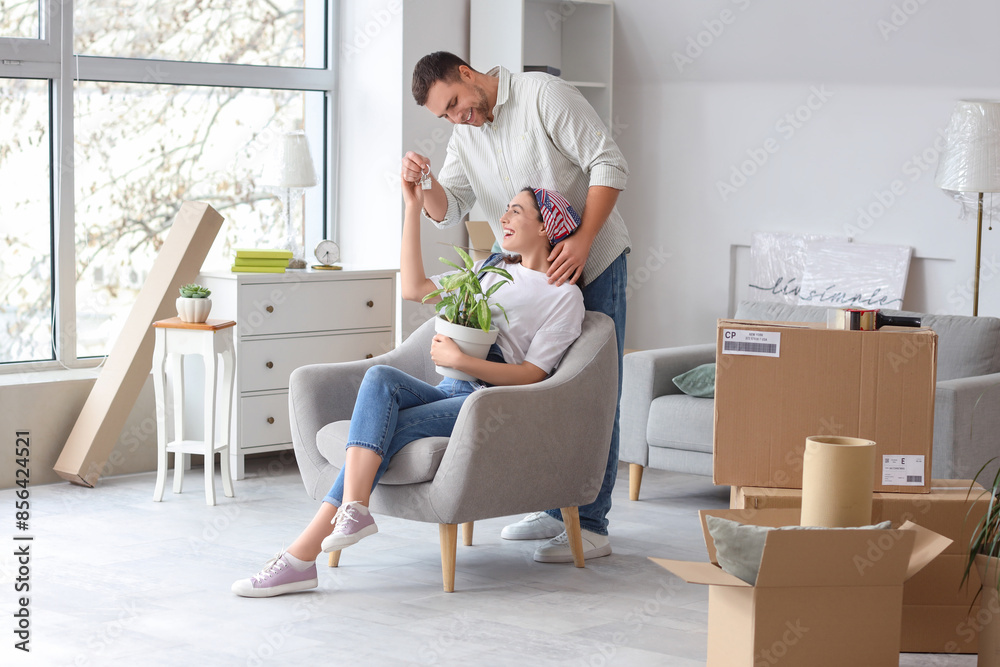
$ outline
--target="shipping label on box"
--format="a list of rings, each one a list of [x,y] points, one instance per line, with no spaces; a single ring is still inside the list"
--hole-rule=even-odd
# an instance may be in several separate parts
[[[875,491],[928,492],[930,481],[936,375],[937,335],[930,329],[885,328],[869,332],[830,330],[819,324],[722,320],[718,322],[713,481],[719,485],[801,488],[804,439],[820,434],[868,438],[876,443]]]

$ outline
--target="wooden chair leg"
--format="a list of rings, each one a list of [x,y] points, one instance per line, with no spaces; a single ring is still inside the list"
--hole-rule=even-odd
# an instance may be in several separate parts
[[[471,546],[473,541],[473,534],[474,522],[469,522],[461,523],[461,530],[463,545],[466,546]]]
[[[573,557],[573,560],[576,567],[581,568],[585,566],[584,552],[583,549],[578,507],[566,507],[561,509],[564,524]]]
[[[644,469],[642,465],[633,463],[629,463],[629,494],[630,500],[635,501],[639,500],[639,493]]]
[[[329,553],[329,557],[328,562],[329,567],[338,567],[341,554],[341,550],[337,550]]]
[[[442,571],[444,591],[449,593],[454,591],[455,570],[456,564],[457,540],[458,524],[439,524]]]

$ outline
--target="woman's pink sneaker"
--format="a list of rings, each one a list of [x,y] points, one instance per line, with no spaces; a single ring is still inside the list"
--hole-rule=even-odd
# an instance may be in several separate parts
[[[281,552],[269,561],[260,572],[249,578],[236,581],[232,586],[232,592],[243,597],[272,597],[288,593],[312,589],[318,586],[317,572],[315,563],[311,563],[304,571],[298,571],[286,558],[285,552]]]

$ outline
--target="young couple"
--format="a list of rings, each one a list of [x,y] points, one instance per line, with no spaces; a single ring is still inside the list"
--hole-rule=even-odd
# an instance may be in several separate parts
[[[311,522],[285,551],[278,554],[256,575],[234,582],[232,592],[244,597],[269,597],[318,587],[315,561],[321,551],[339,551],[378,531],[368,507],[369,497],[392,456],[416,438],[450,435],[464,399],[483,384],[445,378],[435,387],[388,366],[376,365],[365,372],[349,428],[346,461],[338,477]],[[535,383],[547,377],[579,334],[585,311],[581,289],[572,283],[550,284],[547,275],[553,246],[573,233],[580,226],[580,218],[563,196],[552,190],[525,188],[512,199],[500,219],[504,249],[520,259],[505,258],[500,264],[514,279],[498,290],[494,299],[505,307],[506,317],[495,307],[492,320],[500,333],[487,361],[468,357],[448,336],[434,335],[429,354],[436,365],[458,369],[489,385],[513,385]],[[417,302],[440,287],[440,276],[426,277],[420,247],[420,218],[425,196],[418,179],[401,181],[405,204],[400,272],[403,298]],[[495,272],[483,272],[480,277],[485,290],[500,279]]]

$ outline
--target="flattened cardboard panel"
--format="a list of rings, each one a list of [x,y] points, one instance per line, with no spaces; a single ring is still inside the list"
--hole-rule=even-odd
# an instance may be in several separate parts
[[[184,202],[177,215],[130,313],[99,375],[54,467],[55,472],[68,481],[85,486],[94,485],[121,432],[126,419],[151,369],[154,340],[152,322],[176,315],[175,303],[178,287],[195,280],[223,222],[224,218],[209,205],[197,202]]]
[[[904,605],[902,609],[902,629],[900,650],[904,652],[946,653],[953,654],[975,654],[979,651],[980,609],[977,604],[970,609],[968,604],[953,606]]]

